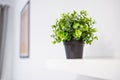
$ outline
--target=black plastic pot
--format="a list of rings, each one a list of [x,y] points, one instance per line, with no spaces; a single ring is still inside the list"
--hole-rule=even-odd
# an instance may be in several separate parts
[[[83,57],[83,51],[84,43],[82,41],[72,40],[71,41],[65,42],[64,43],[65,50],[66,54],[66,58],[69,59],[82,59]]]

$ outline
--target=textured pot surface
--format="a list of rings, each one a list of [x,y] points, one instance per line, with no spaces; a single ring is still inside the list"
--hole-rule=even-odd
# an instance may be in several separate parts
[[[69,59],[81,59],[83,56],[83,49],[84,43],[82,41],[72,40],[73,41],[65,42],[64,41],[64,45],[66,54],[66,58]]]

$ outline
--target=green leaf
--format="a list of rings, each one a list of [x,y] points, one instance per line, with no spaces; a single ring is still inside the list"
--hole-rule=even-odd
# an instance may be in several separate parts
[[[65,27],[63,23],[60,23],[60,26],[63,30]]]
[[[57,26],[53,25],[52,24],[52,28],[55,28]]]
[[[73,15],[75,16],[77,13],[74,9]]]
[[[94,39],[98,40],[98,38],[99,37],[95,36]]]
[[[79,25],[80,24],[75,22],[73,25],[73,28],[76,29],[78,28]]]
[[[75,39],[79,40],[81,36],[82,32],[79,30],[75,30],[75,33],[73,35]]]
[[[56,44],[56,41],[51,42],[54,44]]]
[[[84,29],[84,31],[88,31],[88,26],[85,26]]]
[[[86,10],[82,10],[80,11],[81,15],[87,16],[88,15]]]
[[[80,28],[83,28],[85,26],[81,25],[80,24]]]
[[[96,32],[97,31],[95,27],[94,29],[93,27],[92,32]]]

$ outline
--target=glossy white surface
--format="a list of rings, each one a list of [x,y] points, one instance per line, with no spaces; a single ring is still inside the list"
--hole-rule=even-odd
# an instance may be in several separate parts
[[[53,70],[49,70],[45,69],[47,70],[43,70],[42,69],[43,73],[39,75],[41,80],[105,80],[105,79],[94,77],[84,75],[76,74],[78,73],[73,73],[65,71]],[[35,78],[35,80],[38,80],[38,78]],[[32,78],[31,80],[33,80]]]
[[[73,73],[77,73],[82,75],[86,75],[99,78],[111,80],[120,80],[120,74],[119,76],[120,72],[120,60],[116,60],[108,59],[110,60],[100,59],[95,59],[89,60],[91,59],[86,60],[82,59],[84,60],[50,60],[46,61],[46,68],[49,69],[54,70],[65,71]]]

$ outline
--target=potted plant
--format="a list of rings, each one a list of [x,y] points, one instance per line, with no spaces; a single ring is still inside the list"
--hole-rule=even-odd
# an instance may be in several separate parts
[[[83,50],[84,44],[90,44],[90,46],[93,41],[93,40],[97,39],[96,40],[99,38],[95,35],[96,30],[97,29],[92,26],[95,24],[95,20],[93,20],[90,16],[89,18],[88,14],[86,10],[82,10],[78,13],[77,11],[73,11],[72,13],[67,12],[69,13],[63,13],[59,19],[57,19],[55,24],[51,26],[53,27],[52,28],[53,34],[51,36],[54,40],[53,42],[54,44],[62,42],[64,43],[64,45],[66,53],[67,59],[73,59],[82,58],[83,56]]]

